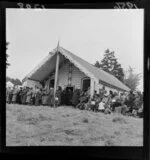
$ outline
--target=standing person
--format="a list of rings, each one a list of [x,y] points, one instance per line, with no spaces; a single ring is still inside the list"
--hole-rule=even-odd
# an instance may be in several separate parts
[[[74,107],[79,103],[80,93],[79,89],[75,89],[75,91],[73,93],[72,103]]]
[[[135,95],[134,96],[132,89],[129,93],[127,103],[128,108],[129,106],[129,112],[132,113],[134,105]]]
[[[59,106],[61,103],[61,99],[62,89],[59,85],[58,88],[56,92],[56,97],[55,102],[56,100],[56,106]]]
[[[67,105],[72,105],[72,101],[73,91],[70,89],[68,89],[67,96]]]
[[[45,106],[46,105],[45,96],[47,95],[45,95],[47,88],[46,84],[45,87],[42,88],[42,105]]]
[[[94,91],[94,93],[93,97],[92,97],[90,102],[91,106],[91,110],[95,112],[99,111],[98,110],[98,105],[100,101],[100,98],[96,91]],[[90,95],[88,98],[90,99]]]
[[[111,106],[113,95],[113,93],[110,89],[109,94],[106,99],[104,106],[105,107],[104,112],[104,114],[111,114]]]
[[[25,91],[25,87],[23,87],[22,90],[22,92],[20,92],[21,104],[25,104],[23,102],[23,96]]]
[[[22,91],[22,87],[20,87],[18,94],[18,99],[17,100],[18,104],[21,104],[21,99]]]
[[[36,90],[35,99],[35,106],[39,106],[40,105],[41,97],[41,92],[39,88],[37,86]]]
[[[26,95],[26,103],[27,105],[31,105],[31,101],[32,93],[32,88],[29,88],[29,89]]]
[[[101,100],[101,102],[103,98],[105,93],[106,93],[105,86],[103,86],[102,89],[99,89],[99,96]]]
[[[109,106],[109,109],[112,101],[113,96],[114,97],[113,93],[110,89],[109,94],[107,98],[106,104],[108,108]]]
[[[11,104],[12,102],[13,90],[15,89],[11,88],[9,92],[9,99],[8,103]]]
[[[66,90],[65,88],[62,92],[61,97],[61,105],[66,105],[67,100],[66,97],[67,99],[66,94]]]
[[[54,107],[55,107],[55,101],[54,97],[55,99],[54,94],[54,88],[51,87],[49,91],[49,101],[48,102],[49,106]]]
[[[43,95],[44,96],[43,99],[43,104],[44,106],[48,105],[50,100],[49,99],[49,89],[47,85],[44,90]]]
[[[6,103],[9,103],[9,95],[11,88],[9,87],[7,88],[6,89]]]
[[[19,93],[20,89],[21,88],[17,87],[18,93],[17,91],[16,103],[19,104],[18,101],[19,97]]]
[[[36,91],[36,87],[35,89],[31,88],[32,95],[31,98],[31,104],[34,105],[35,105],[35,101]]]
[[[126,104],[125,106],[125,101],[126,97],[125,92],[124,92],[120,94],[121,106],[121,114],[125,115],[127,111],[128,110]]]
[[[28,87],[25,87],[23,92],[22,95],[22,104],[26,104],[26,101],[27,93],[29,89]]]
[[[40,88],[39,91],[40,95],[39,100],[39,104],[41,107],[42,103],[42,88]]]
[[[44,89],[45,88],[41,87],[41,105],[43,105],[44,97]]]
[[[14,89],[12,97],[12,103],[15,104],[17,99],[18,90],[17,86],[14,86]]]

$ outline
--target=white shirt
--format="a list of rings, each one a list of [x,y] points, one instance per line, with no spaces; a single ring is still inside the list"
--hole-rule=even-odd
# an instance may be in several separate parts
[[[98,109],[100,110],[104,110],[105,109],[104,104],[105,103],[101,102],[100,101]]]

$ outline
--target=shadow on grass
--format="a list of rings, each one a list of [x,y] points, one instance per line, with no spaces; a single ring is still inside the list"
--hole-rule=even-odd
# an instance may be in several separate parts
[[[84,123],[88,123],[89,122],[88,118],[83,118],[82,121]]]
[[[111,120],[115,123],[126,124],[127,124],[127,121],[122,117],[116,117]]]

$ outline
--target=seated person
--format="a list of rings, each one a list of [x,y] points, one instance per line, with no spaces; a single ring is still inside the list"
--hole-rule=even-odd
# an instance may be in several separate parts
[[[104,112],[105,110],[105,99],[103,98],[101,102],[99,104],[98,109],[100,112]]]

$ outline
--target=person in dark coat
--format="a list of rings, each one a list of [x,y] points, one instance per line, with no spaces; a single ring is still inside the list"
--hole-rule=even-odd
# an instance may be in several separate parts
[[[22,88],[21,86],[18,92],[17,99],[17,103],[20,104],[21,104],[21,96],[22,92]]]
[[[25,87],[23,87],[22,90],[22,92],[20,92],[21,104],[23,104],[23,96],[25,91]]]
[[[72,105],[75,107],[79,102],[80,94],[80,90],[79,89],[75,89],[75,91],[73,93],[72,101]]]
[[[26,95],[29,89],[27,86],[23,91],[22,96],[22,104],[26,104],[26,99],[27,95]]]
[[[37,88],[35,96],[35,106],[39,106],[41,102],[42,95],[41,94],[41,90],[38,88]]]
[[[72,105],[72,101],[73,91],[70,89],[68,89],[67,98],[67,105]]]
[[[67,99],[66,93],[66,89],[65,88],[62,92],[61,97],[61,105],[66,105]]]

